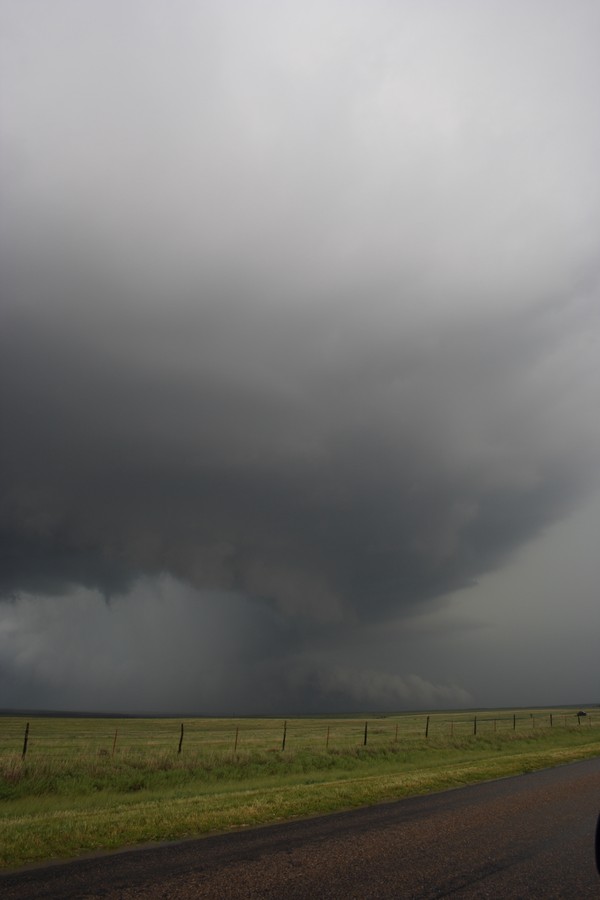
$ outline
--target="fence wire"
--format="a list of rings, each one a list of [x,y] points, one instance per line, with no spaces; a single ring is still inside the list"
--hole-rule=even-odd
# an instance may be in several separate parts
[[[570,729],[593,728],[600,724],[600,714],[571,709],[435,713],[317,718],[185,718],[129,718],[26,716],[0,716],[0,755],[19,755],[28,757],[113,756],[120,754],[241,752],[245,751],[342,750],[357,747],[379,748],[394,743],[417,746],[421,741],[452,740],[514,734],[552,728]]]

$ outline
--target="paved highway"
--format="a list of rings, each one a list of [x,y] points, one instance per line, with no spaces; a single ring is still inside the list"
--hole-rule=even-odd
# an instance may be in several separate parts
[[[594,862],[595,827],[600,805],[600,758],[549,770],[323,817],[91,858],[0,875],[0,896],[5,900],[62,900],[94,898],[170,898],[187,898],[296,900],[388,898],[418,900],[438,898],[544,898],[600,899],[600,880]]]

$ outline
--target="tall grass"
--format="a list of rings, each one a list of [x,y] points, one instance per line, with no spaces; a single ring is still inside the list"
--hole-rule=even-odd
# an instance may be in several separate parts
[[[537,724],[529,712],[518,721],[507,715],[480,715],[476,735],[472,715],[430,716],[428,738],[424,736],[425,717],[388,717],[371,721],[365,747],[363,718],[289,720],[287,727],[286,750],[282,750],[282,721],[267,720],[187,720],[182,753],[177,753],[180,723],[173,720],[32,719],[27,754],[22,756],[23,719],[0,720],[0,866],[16,866],[30,861],[150,840],[169,839],[338,809],[499,777],[600,754],[600,729],[593,724],[579,725],[571,710],[560,726],[549,727],[549,714],[543,711]]]

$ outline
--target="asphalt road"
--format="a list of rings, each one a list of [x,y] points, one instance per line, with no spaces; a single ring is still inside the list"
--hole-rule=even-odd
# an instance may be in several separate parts
[[[183,898],[313,900],[320,898],[412,898],[528,898],[600,898],[600,879],[594,861],[595,828],[600,806],[600,758],[549,770],[334,815],[79,860],[0,876],[1,900],[92,898],[170,898]]]

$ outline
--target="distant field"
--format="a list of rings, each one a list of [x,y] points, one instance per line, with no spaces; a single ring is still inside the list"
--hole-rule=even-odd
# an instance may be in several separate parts
[[[588,710],[588,716],[578,717],[576,708],[562,708],[344,717],[277,719],[131,719],[0,716],[0,867],[15,867],[34,861],[75,856],[87,852],[143,842],[179,838],[325,812],[516,774],[600,754],[600,710]]]

